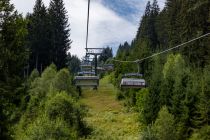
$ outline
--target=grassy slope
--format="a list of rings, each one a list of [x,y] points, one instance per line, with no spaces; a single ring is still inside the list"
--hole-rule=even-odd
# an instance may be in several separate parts
[[[124,107],[122,102],[117,101],[115,98],[116,88],[115,90],[114,86],[109,83],[109,77],[104,77],[100,82],[100,86],[98,90],[99,91],[95,91],[90,89],[83,89],[83,96],[81,100],[82,103],[88,106],[89,111],[87,117],[85,118],[88,125],[93,128],[93,132],[92,135],[87,139],[91,139],[112,140],[134,140],[139,138],[139,125],[137,119],[137,114],[132,112],[127,112],[125,107]]]

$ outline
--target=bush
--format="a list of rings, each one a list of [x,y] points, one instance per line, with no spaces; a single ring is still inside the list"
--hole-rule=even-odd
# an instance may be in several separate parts
[[[32,83],[31,83],[29,92],[30,98],[25,111],[21,117],[20,121],[18,123],[14,128],[14,135],[15,139],[56,139],[76,139],[80,135],[85,134],[86,129],[85,125],[83,121],[84,114],[83,110],[77,102],[75,98],[76,93],[75,89],[71,85],[71,78],[67,69],[63,69],[57,73],[54,65],[49,66],[45,70],[39,78],[31,78]]]
[[[81,108],[77,102],[70,96],[65,92],[60,92],[62,93],[58,93],[46,102],[45,111],[48,117],[52,120],[56,120],[58,118],[62,118],[66,123],[67,121],[68,126],[74,128],[79,131],[81,132],[85,126],[82,119],[83,119],[84,113],[83,113]]]
[[[39,140],[37,139],[44,140],[64,140],[75,140],[77,139],[77,135],[76,131],[68,127],[68,125],[60,118],[54,119],[56,120],[51,120],[46,116],[39,116],[36,121],[30,125],[29,126],[25,133],[21,139],[23,139],[28,140],[26,139],[35,140]]]
[[[47,94],[47,93],[49,90],[54,80],[56,73],[56,71],[53,65],[52,65],[48,67],[47,67],[42,74],[40,78],[36,78],[32,83],[29,91],[31,96],[36,96],[40,99],[43,99]]]
[[[74,90],[72,86],[71,86],[72,84],[70,74],[68,70],[69,69],[63,69],[59,71],[56,75],[53,83],[53,87],[58,91],[60,92],[61,91],[66,91],[69,95],[76,96],[75,89]]]

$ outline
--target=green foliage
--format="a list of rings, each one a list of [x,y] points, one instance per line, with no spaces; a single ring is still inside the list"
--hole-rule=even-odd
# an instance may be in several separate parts
[[[39,73],[37,69],[34,69],[31,73],[28,79],[28,83],[31,87],[32,82],[37,78],[38,78],[40,74]]]
[[[72,87],[71,82],[70,74],[67,69],[63,69],[57,72],[54,64],[50,65],[52,66],[47,67],[41,75],[41,77],[35,78],[31,78],[31,80],[34,79],[31,84],[29,92],[30,98],[28,103],[26,109],[17,125],[14,129],[15,135],[13,136],[17,139],[75,139],[79,136],[83,135],[85,131],[85,125],[83,121],[84,114],[83,110],[80,106],[76,99],[76,90]],[[36,72],[33,72],[30,77],[34,77]]]
[[[56,75],[56,71],[54,67],[54,65],[50,65],[52,66],[47,67],[41,75],[41,78],[35,79],[33,83],[32,81],[31,89],[30,90],[30,94],[36,96],[40,99],[44,98],[45,96],[46,98],[47,93],[52,85],[55,77]]]
[[[157,118],[153,126],[152,127],[153,131],[154,130],[156,138],[159,140],[176,140],[177,138],[176,139],[176,134],[175,123],[174,116],[168,112],[168,110],[166,106],[163,106],[159,113]]]
[[[108,47],[106,47],[102,52],[102,53],[99,58],[99,62],[105,63],[108,59],[113,57],[113,55],[112,48]]]
[[[140,121],[147,125],[150,124],[154,121],[155,121],[157,114],[156,112],[160,111],[159,110],[159,106],[158,108],[159,104],[157,100],[156,102],[157,97],[154,95],[152,95],[151,90],[150,92],[148,88],[147,88],[140,90],[137,94],[136,99],[137,97],[136,102],[136,106],[138,111],[140,115],[139,116]],[[151,97],[152,96],[154,97]]]
[[[84,124],[82,119],[84,115],[82,112],[81,108],[77,102],[71,97],[66,93],[64,92],[60,92],[62,93],[57,93],[56,95],[52,97],[48,100],[47,101],[45,106],[45,110],[47,115],[50,119],[50,120],[54,120],[58,118],[62,118],[68,125],[70,127],[75,128],[79,132],[84,128]]]
[[[26,47],[26,42],[27,28],[26,30],[27,21],[22,18],[21,14],[20,16],[11,3],[10,5],[10,0],[1,0],[0,3],[0,78],[0,134],[0,139],[9,139],[10,131],[9,126],[15,122],[19,116],[19,111],[17,107],[21,106],[20,105],[21,99],[24,94],[25,90],[23,83],[23,79],[22,75],[23,69],[27,61],[28,57],[28,51]]]
[[[210,68],[208,65],[204,70],[204,71],[203,75],[200,75],[200,82],[199,84],[200,88],[198,93],[196,94],[199,94],[199,98],[197,102],[196,103],[196,109],[195,114],[193,119],[193,123],[195,126],[200,128],[201,127],[204,125],[209,124],[210,120],[209,121],[210,107],[210,102],[209,104],[210,96],[209,97],[210,90],[209,86],[210,82]]]
[[[153,126],[152,125],[148,125],[144,130],[141,135],[140,139],[143,140],[157,140],[157,138],[156,138],[154,130],[152,128]]]
[[[70,95],[75,97],[76,95],[76,93],[75,93],[73,88],[72,85],[70,74],[68,70],[69,69],[63,69],[59,71],[55,77],[53,84],[53,86],[55,89],[56,90],[61,91],[65,91]]]
[[[48,39],[50,40],[50,52],[51,62],[54,62],[58,68],[59,69],[60,69],[66,66],[67,62],[67,51],[70,49],[71,41],[69,37],[70,37],[70,31],[67,14],[67,10],[65,8],[63,0],[51,0],[50,3],[48,10],[49,17],[49,21],[50,21],[48,25],[50,29],[50,35]]]
[[[197,106],[200,113],[202,119],[202,123],[205,124],[209,124],[210,120],[209,116],[210,114],[210,102],[209,104],[210,98],[210,86],[209,88],[210,82],[210,66],[207,66],[204,70],[203,79],[201,85],[200,99],[198,104]]]
[[[145,88],[141,90],[137,93],[136,98],[136,105],[137,109],[140,114],[143,112],[145,103],[146,101],[146,97],[149,93],[149,89],[147,88]]]
[[[163,74],[162,73],[162,68],[161,59],[157,57],[153,59],[152,67],[150,71],[151,71],[152,75],[148,78],[147,77],[148,81],[147,83],[149,83],[148,87],[147,94],[144,94],[143,99],[144,102],[142,104],[143,107],[140,109],[142,109],[141,116],[141,120],[148,125],[155,121],[155,120],[157,116],[161,105],[160,102],[160,95],[162,79]]]
[[[79,58],[75,55],[71,56],[70,52],[69,54],[68,52],[67,59],[67,64],[68,68],[70,71],[70,72],[75,74],[80,71],[80,65],[81,63]]]
[[[33,140],[41,139],[52,140],[58,140],[56,139],[65,140],[75,140],[77,139],[77,135],[75,130],[73,130],[70,128],[68,126],[61,118],[57,118],[56,120],[51,120],[45,115],[38,117],[33,123],[29,125],[27,129],[24,133],[17,137],[17,139],[28,140],[28,139]]]
[[[120,45],[117,52],[116,57],[117,58],[122,60],[126,60],[129,55],[130,45],[129,46],[128,42],[125,42],[122,46],[120,43]]]
[[[50,56],[51,48],[49,40],[49,20],[47,10],[45,6],[44,5],[42,0],[36,0],[36,2],[33,9],[33,13],[27,15],[28,25],[28,29],[29,33],[27,38],[28,38],[27,42],[28,40],[27,46],[29,47],[30,51],[30,59],[29,64],[31,69],[29,70],[33,70],[35,68],[40,72],[52,63]]]
[[[194,133],[193,134],[189,140],[209,140],[210,138],[210,126],[209,125],[205,125],[207,126],[204,126],[200,129]]]
[[[59,70],[60,69],[64,67],[67,66],[67,52],[70,48],[71,43],[70,36],[70,30],[67,16],[67,12],[65,9],[64,5],[63,0],[51,0],[49,8],[47,9],[43,3],[43,0],[36,0],[35,7],[34,5],[33,13],[27,15],[28,23],[28,28],[29,32],[28,37],[28,43],[27,45],[30,49],[30,59],[29,63],[31,70],[35,68],[40,72],[48,66],[53,62],[55,63]]]

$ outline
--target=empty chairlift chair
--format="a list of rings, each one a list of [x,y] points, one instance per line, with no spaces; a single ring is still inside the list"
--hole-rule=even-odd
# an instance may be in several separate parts
[[[75,77],[74,81],[76,86],[81,87],[98,87],[99,83],[99,77],[97,76],[75,76]]]
[[[103,66],[106,71],[113,71],[114,69],[114,64],[104,64],[104,66]]]
[[[90,76],[95,75],[95,72],[89,71],[81,71],[83,72],[78,72],[78,76]]]
[[[78,76],[75,76],[74,81],[75,85],[79,87],[97,87],[99,84],[99,77],[97,76],[92,76],[95,75],[95,72],[87,71],[81,71],[83,72],[78,72]]]
[[[146,83],[144,79],[139,78],[137,77],[142,77],[142,74],[134,73],[128,73],[130,74],[125,74],[121,80],[120,87],[123,88],[142,88],[146,87]],[[133,78],[130,78],[131,77]]]
[[[90,64],[83,64],[80,66],[82,71],[91,71],[92,69],[92,65]]]

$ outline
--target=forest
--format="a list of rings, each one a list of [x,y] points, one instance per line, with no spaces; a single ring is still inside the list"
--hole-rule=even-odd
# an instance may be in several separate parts
[[[81,60],[75,55],[71,55],[71,26],[63,0],[51,0],[48,8],[45,6],[42,0],[36,0],[32,13],[28,13],[25,17],[17,11],[13,4],[8,0],[0,0],[0,139],[5,140],[15,139],[20,140],[43,140],[48,139],[53,140],[102,139],[133,139],[132,135],[137,135],[135,139],[150,140],[210,140],[210,134],[210,36],[210,0],[166,0],[164,8],[160,10],[157,0],[148,1],[143,16],[139,18],[139,26],[135,37],[131,43],[127,42],[120,44],[115,57],[112,52],[112,48],[108,46],[103,50],[101,55],[98,59],[99,66],[106,64],[114,64],[114,70],[100,73],[100,85],[97,91],[85,88],[80,89],[74,85],[74,77],[80,70]],[[125,73],[141,73],[146,82],[146,87],[139,89],[122,89],[119,84]],[[98,119],[95,110],[101,118],[105,117],[103,123],[109,122],[110,127],[119,125],[118,132],[112,129],[108,136],[109,126],[104,126],[99,129],[94,128],[103,125]],[[146,59],[148,57],[181,44],[185,44],[165,53]],[[92,107],[101,105],[103,107],[107,105],[103,101],[114,105],[108,109],[104,110]],[[141,60],[145,59],[139,63],[121,63],[121,62]],[[184,43],[196,38],[199,38],[187,44]],[[102,100],[101,103],[97,103],[96,98]],[[106,111],[104,116],[102,111]]]

